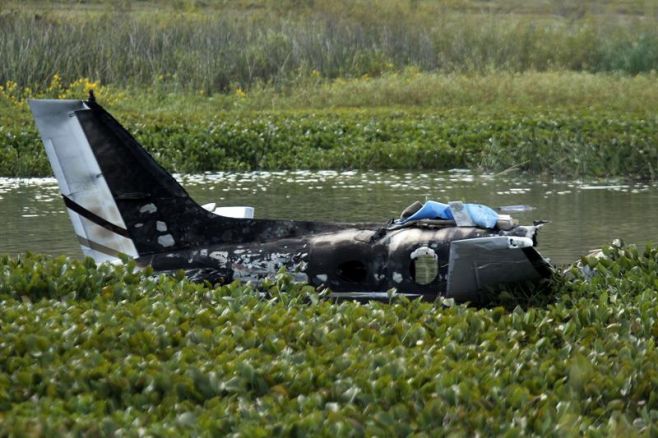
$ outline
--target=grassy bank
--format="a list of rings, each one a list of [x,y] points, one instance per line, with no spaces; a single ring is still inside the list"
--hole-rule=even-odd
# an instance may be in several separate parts
[[[658,327],[658,249],[649,247],[643,250],[608,248],[608,259],[585,261],[598,272],[589,283],[576,274],[572,280],[557,279],[552,292],[543,297],[499,296],[502,305],[479,309],[440,303],[420,303],[394,299],[392,304],[331,303],[319,299],[311,288],[290,284],[285,274],[265,287],[273,298],[260,300],[252,288],[238,283],[214,289],[177,278],[152,278],[129,267],[95,266],[93,262],[27,255],[17,259],[0,257],[0,405],[2,434],[52,435],[67,432],[92,434],[147,433],[155,435],[240,432],[250,436],[269,436],[273,434],[390,435],[420,433],[568,435],[573,434],[655,434],[658,417],[658,353],[654,345]]]
[[[436,2],[431,0],[337,1],[264,1],[237,2],[195,1],[147,2],[106,1],[78,2],[32,2],[0,6],[0,83],[9,80],[41,90],[56,72],[68,82],[84,76],[117,86],[150,87],[163,79],[187,91],[226,92],[238,86],[246,90],[263,83],[283,87],[294,86],[301,77],[313,74],[330,79],[380,75],[413,67],[433,73],[553,71],[621,72],[633,75],[658,69],[658,20],[653,2],[630,0],[571,2],[562,1],[524,2],[513,0]]]
[[[50,169],[24,99],[29,96],[84,98],[86,89],[95,89],[99,99],[169,170],[183,172],[269,169],[445,169],[465,167],[494,173],[510,169],[559,177],[614,176],[655,179],[658,166],[658,83],[654,74],[631,77],[570,73],[542,73],[470,75],[435,75],[411,70],[374,79],[336,80],[309,79],[284,93],[269,85],[210,97],[186,93],[167,83],[148,91],[106,87],[86,79],[67,84],[56,76],[40,94],[9,82],[0,91],[0,175],[14,176],[50,175]]]

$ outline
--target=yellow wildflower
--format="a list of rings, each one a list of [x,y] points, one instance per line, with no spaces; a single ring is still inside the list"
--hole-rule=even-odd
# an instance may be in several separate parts
[[[57,73],[55,73],[51,79],[50,83],[47,89],[48,92],[58,91],[62,89],[61,76]]]
[[[98,83],[96,82],[89,82],[85,83],[85,92],[90,92],[88,91],[93,90],[97,89],[98,85]]]

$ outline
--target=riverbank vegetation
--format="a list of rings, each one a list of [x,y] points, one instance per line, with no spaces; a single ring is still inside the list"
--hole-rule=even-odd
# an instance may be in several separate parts
[[[162,2],[109,0],[69,1],[30,0],[0,4],[0,164],[0,176],[39,176],[51,173],[24,100],[29,97],[85,98],[89,89],[95,89],[99,102],[109,108],[169,170],[184,172],[289,168],[432,169],[467,167],[487,172],[520,171],[563,178],[620,176],[654,180],[658,164],[657,135],[658,115],[658,6],[642,0],[594,0],[574,3],[556,0],[542,2],[461,0],[445,2],[414,0],[352,1],[265,0],[225,1],[167,0]]]
[[[0,257],[0,386],[1,434],[20,435],[146,433],[155,435],[240,432],[250,436],[330,433],[338,435],[406,435],[420,432],[499,435],[504,434],[656,434],[658,399],[654,390],[658,376],[658,353],[654,345],[658,329],[658,248],[606,247],[606,258],[584,258],[583,263],[597,272],[589,281],[576,268],[566,277],[556,278],[551,292],[524,295],[517,292],[501,293],[488,308],[474,308],[443,301],[425,303],[392,297],[390,304],[331,303],[310,287],[292,284],[284,273],[261,288],[270,294],[263,300],[252,286],[237,283],[220,287],[190,283],[181,276],[154,277],[150,270],[138,272],[131,263],[122,266],[96,265],[92,261],[26,255],[16,258]]]
[[[0,88],[0,176],[42,176],[51,172],[27,106],[26,97],[85,98],[89,89],[94,89],[99,100],[152,152],[158,161],[171,171],[189,172],[268,169],[445,169],[465,167],[487,172],[513,170],[564,178],[621,176],[654,180],[658,163],[658,82],[654,73],[634,77],[570,72],[471,75],[461,74],[447,75],[422,73],[414,69],[373,78],[327,80],[310,76],[285,93],[270,85],[209,96],[182,92],[170,83],[161,82],[149,90],[119,88],[82,78],[67,84],[56,74],[40,93],[9,81]]]

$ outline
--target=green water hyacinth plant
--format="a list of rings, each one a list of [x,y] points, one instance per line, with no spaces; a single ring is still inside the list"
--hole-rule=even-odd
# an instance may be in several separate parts
[[[283,272],[259,290],[248,284],[234,283],[219,287],[188,282],[183,275],[155,276],[148,270],[139,272],[130,263],[120,266],[96,265],[91,261],[33,255],[0,258],[0,430],[3,435],[91,434],[218,435],[237,433],[252,436],[329,434],[338,436],[468,434],[526,434],[562,436],[566,434],[654,434],[658,415],[658,352],[655,345],[658,328],[658,247],[639,248],[607,247],[603,258],[585,257],[581,262],[596,274],[586,277],[575,265],[567,276],[556,277],[547,302],[530,304],[511,290],[505,304],[478,308],[441,301],[431,303],[392,297],[390,304],[327,301],[310,287],[295,283]]]
[[[488,172],[519,171],[562,178],[619,177],[655,180],[658,167],[657,133],[658,89],[655,72],[634,77],[570,72],[485,73],[481,75],[424,73],[411,67],[400,73],[388,73],[376,78],[337,79],[317,82],[302,77],[285,90],[268,84],[205,97],[166,86],[124,89],[81,78],[68,83],[55,73],[44,90],[21,88],[13,80],[0,85],[0,176],[44,176],[52,173],[27,106],[27,98],[86,98],[90,89],[170,172],[306,169],[367,169],[444,170],[459,167]]]
[[[222,113],[212,116],[205,114],[151,114],[140,116],[129,114],[119,117],[126,126],[166,169],[178,172],[230,171],[301,169],[392,169],[445,170],[458,167],[490,172],[497,172],[512,169],[533,174],[567,178],[623,176],[651,180],[655,179],[658,168],[658,119],[654,116],[614,114],[605,111],[587,110],[574,114],[556,111],[499,115],[458,110],[434,110],[365,109],[361,110],[236,112]],[[0,127],[0,176],[42,176],[51,174],[46,156],[32,122],[26,121]]]

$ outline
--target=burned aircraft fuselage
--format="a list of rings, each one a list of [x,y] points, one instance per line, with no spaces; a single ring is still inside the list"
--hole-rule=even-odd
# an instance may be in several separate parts
[[[485,237],[525,238],[537,231],[530,227],[517,227],[509,231],[489,230],[473,227],[460,227],[435,221],[420,221],[401,228],[363,224],[332,224],[308,222],[233,219],[221,217],[209,213],[203,228],[209,236],[191,248],[172,251],[155,250],[153,255],[139,258],[140,263],[150,264],[157,270],[185,269],[193,279],[224,283],[236,280],[259,282],[283,268],[294,275],[296,280],[331,289],[335,296],[349,296],[353,293],[380,293],[393,289],[432,300],[438,296],[450,296],[462,301],[467,300],[476,301],[480,299],[480,288],[460,287],[448,288],[451,247],[453,242]],[[525,266],[528,262],[536,272],[513,271],[514,264],[507,266],[508,258],[491,261],[500,264],[498,283],[510,283],[526,279],[536,279],[550,275],[550,268],[533,247],[520,249],[520,260]],[[413,256],[420,249],[426,249],[436,255],[436,272],[421,279],[418,273],[418,259]],[[221,243],[213,244],[210,236],[221,236]],[[157,219],[140,218],[140,225]],[[477,266],[469,266],[477,276]],[[163,233],[172,231],[161,227]],[[153,245],[161,245],[156,238]]]
[[[444,295],[462,301],[478,299],[479,290],[504,283],[538,279],[550,275],[550,267],[534,248],[536,227],[457,226],[455,221],[425,219],[381,224],[341,224],[301,221],[234,218],[216,214],[197,204],[177,181],[108,113],[95,102],[47,100],[29,102],[76,234],[84,253],[100,261],[118,261],[120,253],[133,258],[142,266],[151,265],[157,271],[185,270],[191,278],[219,283],[241,280],[259,282],[285,268],[299,279],[317,287],[327,287],[337,294],[366,293],[373,297],[394,288],[401,292],[428,298]]]
[[[266,229],[286,236],[269,239],[255,239],[253,235],[238,233],[243,243],[209,245],[169,252],[160,252],[140,258],[140,262],[150,264],[157,270],[185,269],[197,278],[225,282],[236,280],[259,282],[284,268],[298,279],[318,287],[327,287],[336,292],[363,292],[386,291],[393,288],[398,290],[433,298],[446,292],[451,241],[490,235],[488,231],[475,228],[444,227],[436,229],[411,227],[389,231],[384,228],[376,228],[345,224],[343,229],[321,230],[326,227],[335,229],[335,225],[316,223],[277,221],[266,221]],[[419,247],[430,247],[437,255],[438,271],[434,279],[424,285],[416,282],[415,261],[410,255]],[[318,230],[310,230],[315,225]]]

